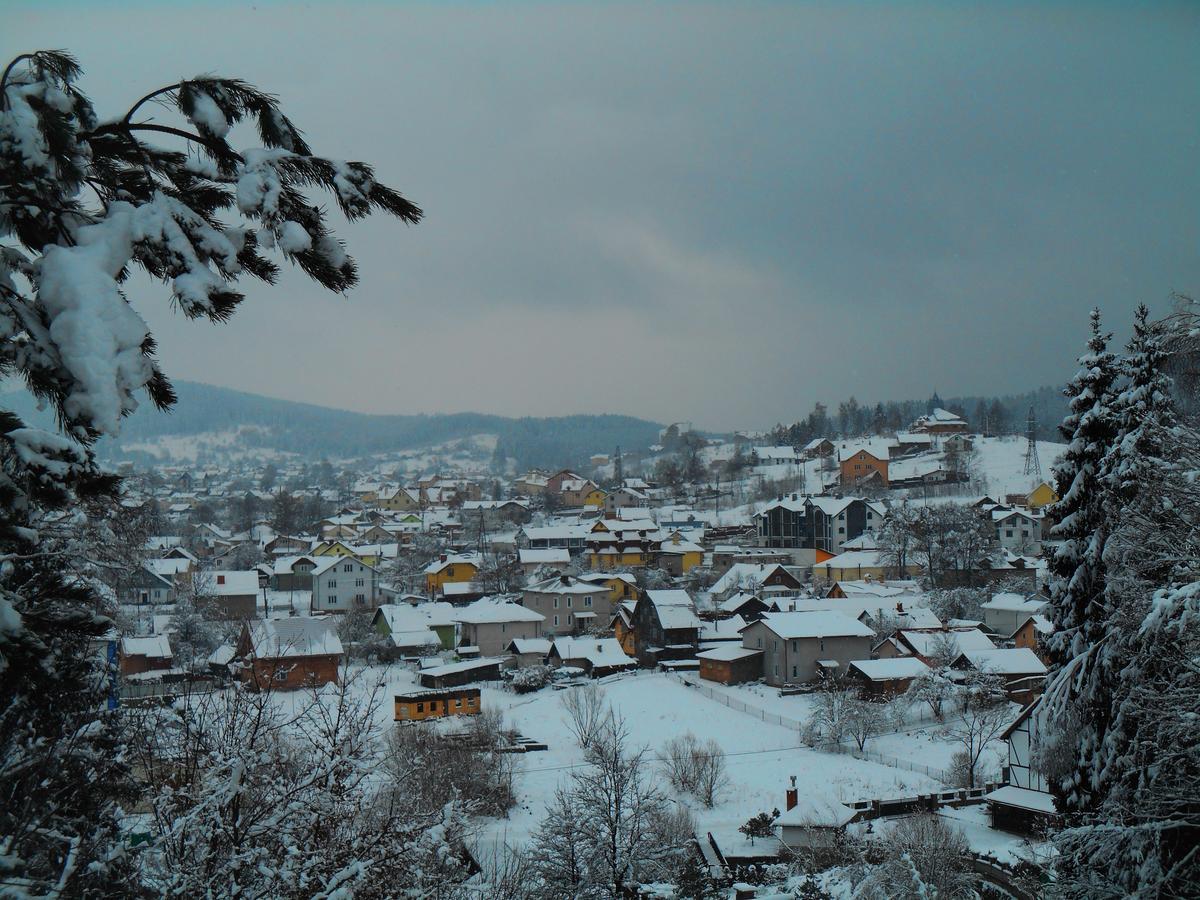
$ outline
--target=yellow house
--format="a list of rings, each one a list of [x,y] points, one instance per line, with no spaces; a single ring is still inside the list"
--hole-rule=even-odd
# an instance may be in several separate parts
[[[386,491],[379,496],[375,504],[378,508],[390,511],[407,511],[420,508],[420,504],[416,497],[405,487],[398,487],[393,491]]]
[[[581,506],[597,508],[603,507],[607,494],[604,490],[596,487],[583,495]]]
[[[1027,504],[1031,509],[1039,509],[1053,503],[1057,502],[1059,498],[1053,488],[1047,482],[1042,482],[1033,489],[1028,495]]]
[[[589,567],[596,570],[606,570],[647,565],[648,558],[646,553],[637,546],[630,546],[619,549],[611,545],[589,549],[586,554]]]
[[[615,573],[610,575],[583,575],[580,580],[593,584],[599,584],[609,588],[609,599],[614,608],[620,603],[625,601],[636,602],[640,595],[639,589],[633,575],[626,573]]]
[[[426,593],[430,596],[438,595],[444,585],[452,583],[464,583],[472,581],[478,572],[478,558],[471,555],[451,555],[443,554],[428,565],[424,570]]]
[[[350,547],[342,542],[337,540],[326,540],[318,544],[310,551],[311,555],[318,556],[334,556],[339,557],[352,556],[356,555]]]
[[[680,533],[675,532],[670,538],[662,543],[660,552],[664,558],[664,568],[668,569],[672,574],[681,575],[687,573],[690,569],[703,563],[704,553],[703,547],[692,542],[683,539]]]

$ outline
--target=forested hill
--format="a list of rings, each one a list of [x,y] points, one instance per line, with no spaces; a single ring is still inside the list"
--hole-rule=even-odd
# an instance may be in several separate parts
[[[478,413],[419,415],[371,415],[284,400],[186,381],[173,382],[180,400],[170,413],[160,413],[147,402],[124,422],[120,442],[105,441],[97,448],[104,457],[138,457],[137,446],[202,435],[240,431],[236,442],[243,447],[261,447],[297,453],[313,459],[358,457],[385,452],[420,448],[478,434],[496,435],[502,454],[516,459],[519,465],[548,467],[583,464],[593,453],[611,452],[618,445],[631,450],[644,449],[656,441],[662,426],[642,419],[618,415],[579,415],[545,418],[514,418]],[[37,411],[27,392],[18,391],[0,395],[0,407],[15,411],[32,424],[49,425],[49,414]]]

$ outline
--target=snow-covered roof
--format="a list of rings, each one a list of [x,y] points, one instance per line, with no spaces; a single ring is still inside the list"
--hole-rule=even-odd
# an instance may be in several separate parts
[[[121,655],[126,656],[142,656],[152,659],[170,659],[173,655],[168,636],[163,634],[148,636],[138,636],[125,637],[121,639]]]
[[[984,796],[985,802],[995,803],[1046,814],[1053,814],[1057,812],[1052,795],[1047,792],[1036,791],[1018,787],[1013,785],[1006,785]]]
[[[456,555],[446,555],[444,559],[440,557],[434,560],[425,567],[424,574],[436,574],[442,571],[443,569],[453,565],[470,565],[478,568],[481,562],[480,557],[475,554],[460,554]]]
[[[853,617],[841,612],[824,610],[822,611],[766,613],[761,621],[773,632],[783,639],[841,637],[874,637],[874,631]]]
[[[533,653],[544,656],[549,653],[552,643],[551,639],[545,638],[517,638],[512,640],[508,646],[514,653],[521,654],[528,654]]]
[[[309,617],[294,617],[282,619],[257,620],[248,625],[251,653],[255,658],[266,659],[335,655],[340,656],[344,652],[341,642],[329,619]]]
[[[605,668],[637,665],[637,661],[625,654],[617,638],[575,637],[555,637],[554,642],[555,651],[564,660],[586,659],[595,667]]]
[[[740,562],[733,564],[717,582],[709,589],[711,594],[718,595],[734,589],[738,589],[750,585],[761,585],[778,570],[785,568],[779,563],[758,563]]]
[[[427,628],[425,629],[404,630],[402,631],[392,630],[389,635],[390,642],[397,648],[439,646],[440,641],[436,633]]]
[[[976,628],[966,629],[934,630],[901,630],[902,638],[921,655],[928,657],[935,653],[943,642],[948,642],[952,653],[959,654],[968,649],[975,650],[996,650],[994,643],[981,631]]]
[[[887,563],[881,550],[849,550],[815,565],[813,570],[824,569],[887,568]]]
[[[468,624],[479,624],[521,622],[541,622],[546,620],[542,614],[515,603],[498,598],[484,597],[454,612],[454,617],[456,621]]]
[[[505,661],[501,658],[490,658],[484,657],[450,664],[422,669],[421,676],[427,676],[438,677],[502,664]]]
[[[603,585],[584,582],[574,576],[566,575],[549,577],[526,586],[528,592],[558,594],[589,595],[600,595],[608,592],[609,588]]]
[[[390,632],[402,632],[424,630],[434,627],[453,625],[455,610],[449,603],[441,602],[414,604],[384,604],[378,608],[375,615],[386,623]]]
[[[710,642],[724,640],[740,640],[740,632],[746,625],[745,619],[738,614],[726,619],[713,621],[703,621],[701,628],[699,638],[702,642]]]
[[[848,668],[859,669],[870,681],[883,681],[901,679],[914,678],[929,670],[927,665],[915,657],[910,656],[887,659],[850,661]]]
[[[145,566],[148,570],[161,577],[168,577],[188,572],[192,565],[192,560],[185,558],[163,558],[161,559],[150,559],[145,562]]]
[[[973,667],[981,671],[1004,675],[1029,675],[1044,674],[1047,670],[1046,666],[1029,647],[1013,648],[967,649],[962,650],[961,657],[966,659]]]
[[[699,652],[696,658],[717,661],[734,661],[761,654],[762,650],[746,648],[736,644],[728,644]]]
[[[259,590],[259,574],[257,570],[212,570],[195,574],[198,592],[211,596],[240,596],[257,594]]]
[[[830,796],[816,793],[800,796],[797,805],[784,813],[776,820],[776,824],[783,826],[793,826],[815,828],[842,828],[856,816],[856,811]]]
[[[519,562],[523,565],[530,564],[557,564],[568,565],[571,561],[570,552],[565,548],[523,548],[518,551]]]
[[[1023,613],[1034,615],[1041,612],[1047,605],[1048,601],[1042,598],[1028,596],[1016,593],[1000,593],[995,595],[988,601],[981,604],[981,608],[987,610]]]
[[[653,604],[663,629],[699,629],[703,624],[696,614],[691,597],[685,590],[674,590],[653,590],[645,592],[645,600]]]

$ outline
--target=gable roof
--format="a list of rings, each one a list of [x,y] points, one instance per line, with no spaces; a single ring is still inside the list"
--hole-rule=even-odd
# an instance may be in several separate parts
[[[247,625],[252,656],[259,659],[271,659],[333,655],[340,656],[343,652],[341,641],[329,620],[311,617],[293,617],[285,619],[257,620]]]
[[[453,614],[455,621],[467,624],[484,624],[518,622],[545,622],[545,617],[538,612],[500,598],[485,597],[457,610]]]
[[[822,611],[799,612],[765,613],[761,622],[771,631],[784,639],[839,637],[874,637],[874,631],[851,616],[840,612],[824,610]]]

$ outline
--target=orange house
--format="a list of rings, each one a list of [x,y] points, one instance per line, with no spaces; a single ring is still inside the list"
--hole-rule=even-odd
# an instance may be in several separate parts
[[[878,480],[879,486],[888,487],[888,458],[881,459],[865,449],[859,449],[841,461],[841,483],[848,486],[861,484]]]
[[[428,719],[462,715],[479,715],[481,711],[481,693],[479,688],[461,688],[457,689],[433,690],[419,691],[407,694],[395,695],[395,722],[421,721]]]

